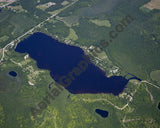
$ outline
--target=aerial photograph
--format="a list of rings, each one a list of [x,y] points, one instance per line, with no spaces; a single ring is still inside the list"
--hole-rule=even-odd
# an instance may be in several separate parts
[[[160,128],[160,0],[0,0],[0,128]]]

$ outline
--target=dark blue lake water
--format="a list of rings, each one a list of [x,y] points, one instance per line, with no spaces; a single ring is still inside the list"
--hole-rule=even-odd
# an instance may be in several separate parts
[[[56,40],[42,33],[34,33],[34,34],[19,43],[16,48],[15,51],[21,53],[27,53],[31,56],[30,57],[36,60],[38,68],[42,69],[46,69],[50,71],[50,74],[53,79],[57,82],[63,86],[70,92],[74,94],[85,93],[112,93],[115,95],[117,95],[123,91],[125,87],[129,80],[128,81],[125,77],[119,76],[117,76],[107,77],[104,71],[103,71],[91,62],[89,58],[85,55],[83,50],[81,48],[74,46],[67,45]]]
[[[160,110],[160,102],[158,105],[158,109]]]
[[[95,112],[100,115],[102,115],[100,116],[104,118],[108,117],[108,111],[103,110],[99,109],[96,109]]]
[[[16,75],[18,74],[14,71],[10,71],[9,74],[10,75],[14,77],[18,76]]]

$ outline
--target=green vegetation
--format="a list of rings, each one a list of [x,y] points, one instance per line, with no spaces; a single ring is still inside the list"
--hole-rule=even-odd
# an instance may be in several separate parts
[[[107,20],[101,20],[103,21],[99,20],[95,19],[97,20],[89,20],[93,23],[94,23],[99,26],[111,27],[111,25],[109,21]]]
[[[151,12],[149,11],[151,10],[146,7],[142,6],[141,8],[140,6],[140,10],[144,11],[145,12]]]
[[[78,37],[75,32],[72,28],[70,28],[70,32],[68,37],[67,38],[72,40],[75,41],[79,38]]]
[[[133,118],[134,119],[138,119],[132,122],[133,121],[131,121],[124,124],[128,127],[134,128],[135,126],[138,127],[144,127],[148,128],[151,127],[155,127],[155,128],[160,126],[159,119],[160,113],[157,107],[158,106],[157,103],[159,102],[159,98],[156,97],[160,95],[159,90],[155,91],[156,89],[152,87],[149,86],[151,85],[146,84],[151,93],[154,98],[152,102],[150,96],[147,92],[145,88],[146,88],[145,84],[142,84],[139,89],[139,90],[135,95],[133,103],[129,106],[134,110],[132,112],[127,114],[127,118],[129,119]]]
[[[48,22],[45,26],[44,24],[44,29],[47,29],[47,32],[52,33],[50,34],[59,36],[59,38],[63,38],[68,36],[69,34],[69,28],[66,26],[65,25],[63,22],[54,22],[50,23]]]
[[[104,27],[100,26],[102,27],[100,27],[95,24],[84,18],[81,18],[79,21],[79,25],[77,26],[73,26],[73,28],[78,36],[80,38],[76,41],[82,44],[83,45],[89,46],[93,44],[99,43],[101,40],[106,39],[107,39],[107,34],[106,32],[110,30],[110,28]]]
[[[152,80],[158,82],[159,85],[160,83],[160,70],[155,70],[157,71],[152,71],[150,75]]]
[[[19,5],[17,6],[9,6],[10,9],[14,12],[20,13],[23,12],[28,12],[22,8],[23,7]]]
[[[73,26],[77,24],[79,19],[78,16],[74,16],[62,17],[58,17],[57,15],[56,19],[62,21],[67,25],[65,26],[71,27],[73,24]]]
[[[1,37],[0,38],[0,43],[2,43],[8,40],[9,38],[9,37],[5,35]]]

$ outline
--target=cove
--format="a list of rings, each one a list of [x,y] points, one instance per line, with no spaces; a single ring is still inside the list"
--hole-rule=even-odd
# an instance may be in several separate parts
[[[108,117],[108,111],[105,111],[100,109],[96,109],[95,112],[100,115],[102,115],[100,116],[104,118]]]
[[[60,42],[47,35],[42,33],[36,32],[25,39],[18,44],[15,50],[16,52],[23,53],[28,53],[30,57],[34,59],[37,63],[38,68],[43,69],[49,70],[50,72],[51,77],[58,83],[63,86],[70,92],[74,94],[87,93],[111,93],[115,95],[117,95],[123,91],[129,80],[122,76],[115,76],[107,77],[106,73],[90,61],[91,60],[87,57],[82,49],[76,46],[71,46]]]

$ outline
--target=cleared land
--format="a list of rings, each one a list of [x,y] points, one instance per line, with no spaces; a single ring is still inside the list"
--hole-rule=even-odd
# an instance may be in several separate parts
[[[111,27],[111,25],[109,21],[110,20],[99,20],[95,19],[97,20],[90,20],[91,22],[99,26],[102,26]]]
[[[42,4],[37,6],[37,8],[44,10],[54,5],[56,5],[56,3],[52,2],[47,2],[49,3]]]
[[[70,28],[70,33],[68,37],[68,39],[70,39],[74,41],[78,39],[78,35],[77,37],[75,30],[74,32],[74,29]]]
[[[150,2],[143,6],[146,7],[152,10],[155,9],[160,9],[160,1],[158,0],[151,0]]]

